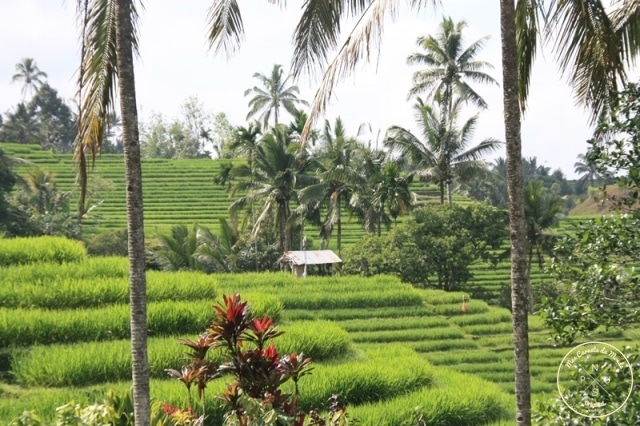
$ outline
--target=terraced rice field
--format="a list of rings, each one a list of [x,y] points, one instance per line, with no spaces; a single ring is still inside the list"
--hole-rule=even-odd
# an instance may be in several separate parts
[[[344,393],[353,416],[363,419],[363,424],[398,425],[417,404],[435,416],[445,408],[456,411],[455,404],[467,404],[475,420],[458,424],[512,424],[513,390],[513,361],[510,312],[469,297],[467,293],[417,289],[386,275],[372,278],[350,277],[311,277],[299,280],[285,273],[217,274],[148,272],[149,347],[153,397],[176,404],[184,403],[185,395],[180,385],[166,378],[164,368],[180,368],[184,351],[177,339],[194,337],[205,329],[211,307],[221,295],[238,292],[251,302],[257,316],[266,314],[279,318],[286,333],[277,343],[281,352],[302,351],[313,357],[317,368],[302,387],[306,406],[320,405],[333,392]],[[0,296],[0,425],[29,408],[52,415],[54,408],[73,400],[82,404],[100,398],[108,389],[127,390],[129,373],[126,258],[91,258],[70,263],[40,263],[0,267],[3,283]],[[556,371],[568,348],[554,347],[538,316],[530,317],[532,391],[536,397],[555,394]],[[593,337],[620,347],[634,343],[640,335],[636,330],[600,334]],[[430,405],[432,401],[446,401],[454,406]],[[223,383],[211,385],[213,393],[222,388]],[[461,310],[463,297],[467,299],[465,311]],[[212,419],[221,414],[213,408]]]
[[[171,226],[179,224],[190,225],[197,222],[217,230],[219,218],[228,218],[229,196],[224,187],[215,184],[214,180],[219,171],[220,164],[217,160],[203,159],[183,160],[143,159],[145,230],[147,236],[152,237],[158,233],[167,233]],[[122,155],[105,154],[97,158],[92,173],[109,182],[111,187],[98,195],[97,199],[104,201],[85,223],[85,234],[89,235],[107,229],[124,228],[126,223],[124,180],[124,167]],[[76,168],[71,155],[60,155],[45,151],[38,145],[0,144],[1,148],[9,155],[26,159],[57,174],[58,187],[63,191],[76,190],[75,179]],[[463,290],[494,305],[499,304],[503,287],[508,286],[510,281],[510,262],[502,262],[495,267],[485,263],[477,263],[471,267],[474,277]],[[354,217],[343,222],[343,247],[355,244],[366,234]],[[416,182],[411,189],[418,194],[420,203],[439,203],[439,194],[435,187]],[[580,216],[565,218],[556,232],[561,234],[571,231],[572,222],[587,218]],[[535,264],[531,276],[533,284],[545,281],[544,272]],[[458,204],[471,203],[468,198],[454,193],[454,201]],[[318,234],[318,230],[308,225],[307,234],[313,238]],[[16,171],[25,172],[34,166],[22,166]],[[335,248],[335,237],[330,247]],[[508,249],[506,244],[501,250]]]
[[[159,231],[166,232],[173,225],[198,223],[217,229],[219,219],[228,217],[229,196],[225,187],[215,184],[214,180],[220,170],[220,161],[208,159],[170,160],[164,159],[142,159],[144,186],[145,227],[148,235],[153,235]],[[124,163],[122,155],[104,154],[96,159],[91,175],[100,177],[103,183],[107,183],[111,187],[99,193],[94,201],[104,201],[86,223],[86,233],[90,234],[109,229],[126,227],[126,216],[124,182]],[[70,154],[61,155],[42,150],[39,145],[2,144],[0,146],[6,154],[27,160],[56,174],[56,180],[59,188],[64,191],[77,191],[76,180],[76,166]],[[364,234],[361,225],[354,219],[343,224],[344,244],[356,243]],[[418,195],[421,202],[437,201],[437,192],[434,188],[418,182],[411,187]],[[15,171],[23,173],[36,166],[18,166]],[[470,202],[463,197],[456,196],[456,202]],[[320,230],[310,228],[310,235],[316,235]]]

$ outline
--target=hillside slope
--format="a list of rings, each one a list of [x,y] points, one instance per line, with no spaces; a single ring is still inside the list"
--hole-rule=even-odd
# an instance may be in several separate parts
[[[142,159],[145,224],[147,235],[154,235],[158,232],[166,232],[172,225],[200,223],[217,230],[219,219],[228,217],[228,208],[231,201],[226,187],[214,183],[220,171],[221,161],[209,159]],[[90,174],[90,179],[98,189],[92,201],[102,203],[86,221],[85,234],[93,234],[107,229],[122,228],[126,227],[126,217],[123,156],[116,154],[103,154],[97,158]],[[28,160],[33,165],[21,165],[15,169],[20,175],[39,166],[55,174],[58,187],[64,191],[74,191],[73,203],[77,201],[76,166],[71,154],[56,154],[44,150],[38,145],[0,144],[0,148],[8,155]],[[358,241],[365,234],[356,218],[345,213],[346,222],[343,226],[343,242],[345,246]],[[439,202],[439,196],[434,187],[417,181],[411,188],[418,196],[418,204]],[[453,199],[459,203],[472,202],[467,198],[456,194]],[[309,227],[309,234],[313,239],[320,230]]]

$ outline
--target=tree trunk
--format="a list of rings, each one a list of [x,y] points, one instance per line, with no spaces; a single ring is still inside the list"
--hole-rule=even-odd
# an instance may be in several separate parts
[[[452,204],[452,193],[451,186],[452,184],[450,180],[447,180],[447,187],[448,205],[451,206]]]
[[[340,195],[338,192],[337,200],[338,210],[337,215],[338,213],[337,224],[337,247],[338,255],[340,258],[341,254],[341,238],[342,234],[341,219],[341,202]]]
[[[517,426],[531,426],[530,382],[529,361],[527,296],[526,249],[524,203],[521,145],[521,123],[518,90],[518,70],[516,40],[516,25],[514,0],[500,0],[503,79],[503,94],[506,149],[507,181],[508,190],[511,251],[511,277],[515,375],[516,421]]]
[[[133,395],[135,424],[139,426],[150,426],[150,407],[149,370],[147,350],[147,319],[143,216],[142,177],[133,60],[132,46],[133,42],[133,24],[131,20],[132,0],[116,0],[116,47],[118,78],[118,92],[122,117],[125,158],[125,167],[129,269],[130,291],[130,318]]]
[[[444,181],[441,180],[439,183],[440,195],[440,204],[443,205],[444,205],[445,193],[445,186]]]

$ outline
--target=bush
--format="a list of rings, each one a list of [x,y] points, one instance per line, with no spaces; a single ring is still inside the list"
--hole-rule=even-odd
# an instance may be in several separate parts
[[[127,256],[128,252],[127,229],[115,229],[105,231],[85,239],[85,243],[89,255],[94,256]]]
[[[366,236],[360,244],[351,247],[345,251],[344,272],[355,274],[371,275],[384,273],[397,275],[406,282],[449,290],[458,289],[472,277],[469,266],[477,260],[496,261],[492,252],[499,248],[506,235],[506,217],[503,211],[481,204],[476,204],[465,207],[455,206],[430,206],[415,210],[411,218],[383,237]]]

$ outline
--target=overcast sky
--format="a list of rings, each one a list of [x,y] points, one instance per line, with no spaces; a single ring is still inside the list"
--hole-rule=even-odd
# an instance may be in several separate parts
[[[244,124],[248,109],[244,91],[258,82],[251,76],[256,72],[269,74],[274,63],[282,64],[288,70],[292,51],[291,36],[296,23],[302,0],[289,0],[287,9],[283,10],[263,0],[239,0],[246,28],[246,39],[240,51],[230,58],[216,56],[206,48],[206,18],[210,0],[192,0],[177,2],[145,0],[145,9],[140,11],[140,58],[136,64],[137,97],[143,121],[156,111],[168,118],[178,117],[180,105],[190,96],[197,96],[210,113],[225,112],[232,124]],[[499,2],[495,0],[446,0],[440,10],[427,9],[417,12],[402,9],[398,20],[388,23],[377,63],[363,65],[356,73],[339,84],[326,116],[329,120],[341,115],[349,133],[356,135],[360,123],[370,123],[375,133],[393,125],[414,128],[412,102],[407,100],[412,73],[419,68],[406,66],[406,56],[418,50],[415,41],[417,37],[436,33],[443,16],[466,21],[465,46],[487,34],[491,37],[478,59],[492,63],[496,69],[487,71],[501,82],[500,55]],[[74,0],[0,0],[0,113],[10,112],[21,99],[21,84],[10,82],[16,65],[24,57],[33,57],[39,68],[48,74],[48,83],[67,100],[74,95],[79,46]],[[530,99],[522,130],[524,156],[537,156],[539,162],[554,169],[559,168],[570,177],[574,177],[573,166],[577,155],[586,151],[586,141],[592,132],[584,109],[576,107],[570,89],[561,75],[550,53],[539,56],[533,75]],[[489,104],[489,110],[480,113],[474,144],[488,137],[504,140],[501,88],[474,85]],[[311,101],[318,80],[305,77],[299,83],[302,98]],[[503,150],[494,156],[505,156]]]

